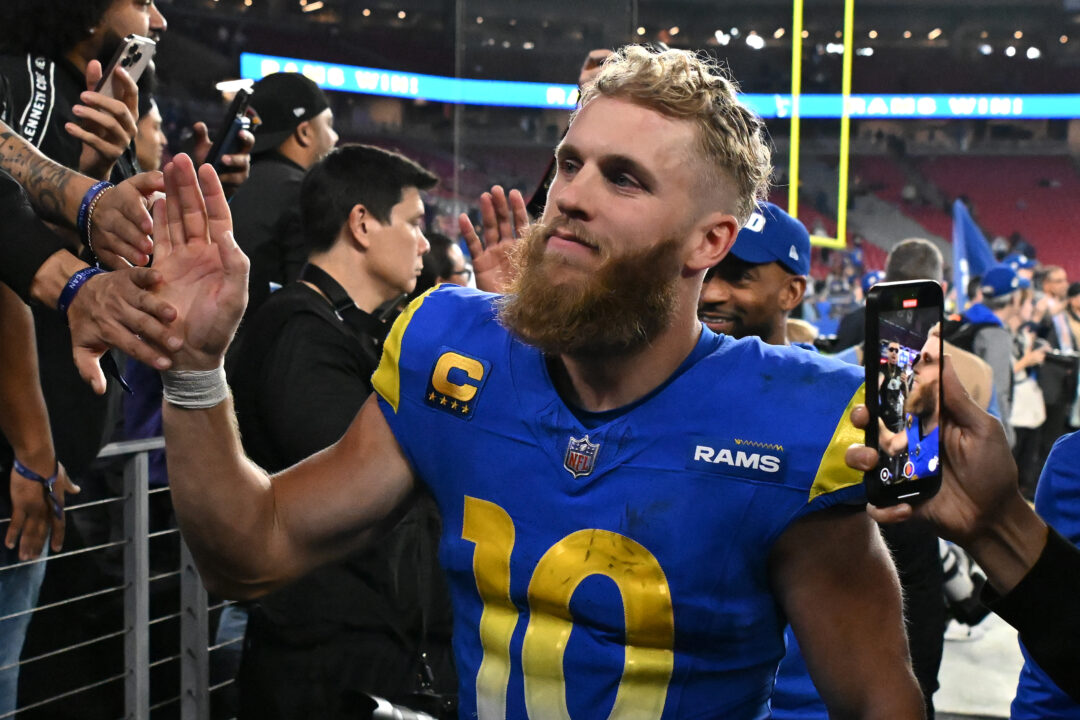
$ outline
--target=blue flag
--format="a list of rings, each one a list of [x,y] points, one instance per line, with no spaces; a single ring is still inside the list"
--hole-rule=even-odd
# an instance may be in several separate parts
[[[971,277],[984,275],[995,263],[992,251],[984,236],[971,217],[967,208],[961,200],[957,199],[953,205],[953,285],[956,292],[958,312],[963,312],[968,304],[967,285]]]

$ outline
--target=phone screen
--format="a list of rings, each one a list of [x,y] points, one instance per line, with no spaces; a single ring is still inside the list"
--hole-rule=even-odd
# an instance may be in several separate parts
[[[934,494],[940,485],[942,458],[939,436],[942,361],[940,327],[942,316],[941,289],[936,283],[898,283],[876,285],[867,300],[867,342],[864,352],[867,380],[867,406],[871,412],[871,421],[867,431],[867,444],[876,447],[879,453],[879,465],[866,478],[868,496],[875,505],[887,505],[924,499]]]

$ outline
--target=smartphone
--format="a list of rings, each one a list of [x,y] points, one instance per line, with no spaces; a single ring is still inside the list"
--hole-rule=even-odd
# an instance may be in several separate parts
[[[236,93],[226,114],[217,138],[207,156],[206,162],[212,164],[219,173],[227,169],[222,164],[222,158],[226,155],[234,153],[239,148],[239,134],[241,130],[249,129],[251,125],[251,119],[246,115],[252,94],[249,90],[241,88]]]
[[[864,475],[869,502],[879,506],[918,502],[932,497],[940,488],[943,457],[939,441],[939,423],[943,398],[940,379],[943,366],[941,327],[943,316],[943,295],[941,286],[935,281],[907,281],[875,284],[867,295],[864,358],[866,385],[866,405],[871,416],[866,431],[866,445],[879,450],[878,466]]]
[[[156,44],[154,40],[141,36],[132,34],[125,37],[118,49],[103,72],[102,77],[94,90],[111,98],[115,98],[112,82],[112,75],[117,67],[122,67],[128,72],[133,81],[137,83],[142,74],[150,64],[156,50]]]

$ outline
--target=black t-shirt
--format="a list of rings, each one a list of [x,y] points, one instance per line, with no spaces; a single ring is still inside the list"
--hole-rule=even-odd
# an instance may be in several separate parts
[[[249,319],[243,339],[229,355],[229,377],[234,393],[237,416],[246,451],[253,460],[270,472],[279,471],[335,442],[343,434],[372,390],[370,379],[379,361],[373,341],[356,337],[319,293],[303,283],[294,283],[273,294],[262,309]]]
[[[881,416],[887,427],[894,432],[898,432],[903,428],[904,409],[907,387],[903,369],[898,365],[886,364],[882,370],[883,379],[881,387]]]
[[[27,54],[23,55],[0,55],[0,95],[5,99],[0,105],[0,118],[49,158],[69,168],[78,169],[82,148],[81,141],[66,131],[64,125],[69,122],[80,123],[81,119],[72,112],[72,107],[80,102],[79,95],[86,90],[85,77],[69,60],[63,58],[56,60]],[[137,173],[133,142],[117,162],[111,180],[116,183]]]
[[[245,317],[252,317],[269,295],[271,282],[283,286],[295,280],[307,260],[308,250],[303,237],[300,212],[300,189],[305,173],[304,168],[274,151],[258,157],[253,163],[250,176],[239,188],[230,203],[237,243],[250,258],[249,289],[249,301]]]
[[[377,341],[370,335],[356,332],[338,317],[326,299],[304,283],[296,282],[272,294],[260,310],[249,319],[247,330],[227,362],[243,444],[250,457],[269,472],[279,471],[336,442],[345,432],[372,390],[370,378],[378,363]],[[447,644],[450,632],[449,595],[436,559],[440,522],[433,500],[425,494],[414,504],[398,525],[375,545],[342,561],[318,570],[260,600],[254,609],[259,632],[271,633],[280,641],[304,645],[337,636],[346,628],[382,633],[392,646],[401,647],[403,633],[418,645],[425,624],[429,641],[434,637]]]

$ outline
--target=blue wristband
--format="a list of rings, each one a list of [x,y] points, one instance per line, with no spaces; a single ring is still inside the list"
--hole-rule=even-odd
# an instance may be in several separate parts
[[[54,493],[54,486],[58,476],[58,466],[53,475],[47,478],[40,475],[26,467],[17,458],[13,460],[13,468],[16,473],[26,479],[42,484],[45,494],[51,502],[53,511],[58,519],[63,518],[63,510],[59,502]]]
[[[90,209],[95,199],[103,192],[114,185],[106,181],[101,181],[92,186],[84,196],[79,209],[77,217],[77,227],[80,237],[85,245],[89,246],[89,229]]]
[[[76,295],[83,284],[90,278],[105,271],[100,268],[94,267],[88,267],[80,270],[73,274],[66,284],[58,299],[57,308],[66,323],[68,310]]]

